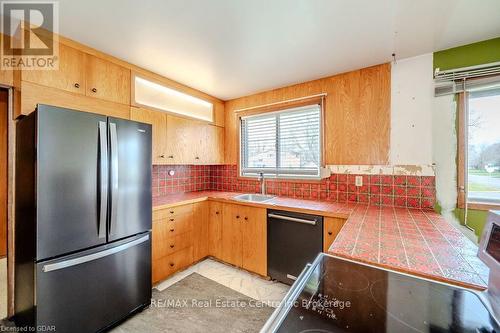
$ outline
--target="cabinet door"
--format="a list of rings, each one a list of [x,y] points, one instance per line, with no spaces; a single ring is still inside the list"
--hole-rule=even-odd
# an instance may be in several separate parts
[[[209,229],[208,233],[209,237],[208,246],[209,254],[217,258],[221,259],[222,241],[222,235],[223,213],[223,207],[222,203],[218,202],[209,202]]]
[[[204,164],[222,164],[224,156],[224,128],[208,124],[204,124],[201,131],[201,140],[199,148],[200,152],[196,154],[200,157],[200,162]]]
[[[12,86],[14,85],[13,70],[9,69],[5,70],[0,70],[0,84],[2,84],[8,86]]]
[[[242,267],[247,270],[254,272],[263,276],[267,276],[267,224],[266,209],[262,208],[246,207],[240,207],[243,214],[241,233],[242,231]]]
[[[70,47],[63,44],[59,44],[59,70],[32,70],[22,71],[22,80],[28,81],[34,83],[75,93],[85,94],[85,54],[78,50]]]
[[[168,115],[167,116],[167,154],[166,159],[168,164],[190,164],[194,163],[195,151],[196,148],[199,143],[193,139],[196,130],[194,127],[195,123],[192,121],[184,118]]]
[[[197,261],[207,256],[209,252],[208,247],[208,231],[209,209],[209,202],[203,201],[204,202],[195,203],[193,206],[193,260]]]
[[[130,87],[130,70],[108,61],[91,55],[86,54],[86,95],[111,101],[126,104],[130,104],[130,96],[131,92]]]
[[[223,215],[222,238],[222,252],[221,259],[226,262],[241,267],[242,263],[242,244],[241,233],[242,215],[239,211],[241,206],[230,204],[223,204]]]
[[[337,236],[344,224],[346,220],[345,219],[329,217],[325,217],[324,219],[323,246],[323,252],[327,252],[329,248]]]
[[[162,112],[149,110],[135,107],[131,107],[130,112],[130,116],[131,120],[147,123],[152,125],[152,160],[153,164],[165,164],[167,159],[166,160],[167,124],[167,118],[166,114]]]

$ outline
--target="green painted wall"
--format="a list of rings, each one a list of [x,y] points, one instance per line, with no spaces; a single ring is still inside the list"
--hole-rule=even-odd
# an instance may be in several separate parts
[[[484,228],[486,222],[488,211],[479,210],[475,210],[469,209],[467,215],[467,224],[475,230],[475,234],[480,237]],[[455,215],[460,222],[460,223],[464,224],[464,220],[465,210],[456,208],[454,212]]]
[[[433,57],[434,69],[439,68],[442,70],[465,67],[496,62],[500,62],[500,37],[475,43],[435,52]]]
[[[439,68],[442,70],[465,67],[490,63],[500,62],[500,37],[496,38],[436,52],[433,55],[433,64],[434,69]],[[487,217],[487,211],[469,209],[467,216],[467,224],[471,227],[475,229],[475,233],[479,238],[482,233]],[[465,214],[465,210],[456,208],[454,213],[460,223],[464,224]],[[440,207],[438,203],[434,209],[440,213]],[[456,125],[458,130],[458,116]]]

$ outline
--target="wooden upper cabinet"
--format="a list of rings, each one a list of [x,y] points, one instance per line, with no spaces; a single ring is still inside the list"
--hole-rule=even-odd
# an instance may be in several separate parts
[[[171,164],[182,164],[187,163],[191,164],[194,162],[195,154],[194,150],[198,142],[192,138],[196,137],[194,134],[196,131],[191,120],[175,116],[167,115],[167,150],[166,163]]]
[[[199,162],[203,164],[222,164],[224,161],[224,128],[217,126],[206,124],[204,124],[201,129],[201,140],[200,145],[196,147],[196,155],[200,158]]]
[[[34,83],[75,93],[85,94],[85,54],[78,50],[60,43],[59,46],[59,70],[26,70],[22,71],[22,80],[28,81]]]
[[[86,95],[107,100],[124,104],[130,104],[131,85],[130,74],[130,69],[125,68],[109,61],[87,54],[85,55],[86,70]]]
[[[166,157],[167,145],[167,116],[165,113],[136,107],[130,107],[130,119],[136,121],[151,124],[152,126],[152,160],[153,164],[165,164],[167,159]]]

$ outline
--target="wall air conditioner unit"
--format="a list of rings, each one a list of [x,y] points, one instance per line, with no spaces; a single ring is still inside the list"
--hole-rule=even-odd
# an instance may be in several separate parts
[[[177,115],[189,117],[209,122],[213,122],[214,119],[213,104],[204,100],[173,89],[159,83],[151,81],[136,75],[133,82],[134,88],[134,101],[137,105],[155,109]]]
[[[458,93],[465,91],[471,91],[485,89],[494,89],[499,87],[500,66],[500,62],[467,67],[444,70],[442,71],[438,68],[436,68],[434,73],[435,89],[435,96],[440,96]]]

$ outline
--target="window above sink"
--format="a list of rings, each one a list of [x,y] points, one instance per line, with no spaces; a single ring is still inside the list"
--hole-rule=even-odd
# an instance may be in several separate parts
[[[302,178],[319,179],[322,160],[321,152],[322,134],[321,124],[322,120],[321,103],[309,105],[241,117],[240,146],[240,175],[252,177],[263,173],[266,177],[279,178]]]

